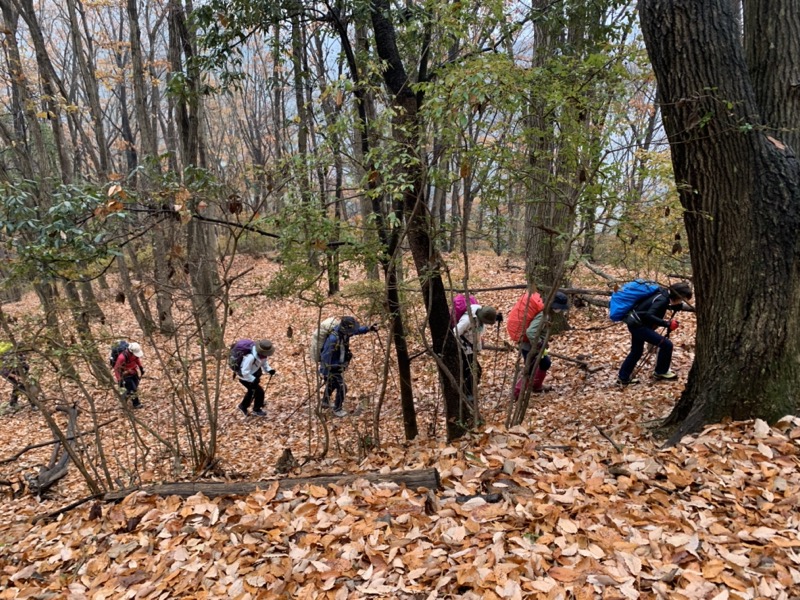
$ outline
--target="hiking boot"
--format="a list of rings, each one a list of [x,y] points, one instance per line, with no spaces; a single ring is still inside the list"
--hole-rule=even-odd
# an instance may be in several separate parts
[[[619,377],[618,377],[616,382],[620,385],[625,386],[639,383],[640,381],[638,378],[632,377],[631,378],[626,380]]]
[[[261,409],[257,409],[259,410],[254,410],[252,413],[253,416],[260,417],[266,417],[267,413],[263,410]]]
[[[140,401],[136,400],[132,402],[132,408],[134,409],[138,409],[142,407],[142,405]]]
[[[653,377],[658,380],[673,380],[677,379],[677,375],[675,373],[671,371],[666,371],[668,372],[662,374],[656,373],[654,373]]]
[[[244,407],[242,405],[238,405],[237,408],[237,409],[244,417],[248,417],[248,410]]]
[[[333,414],[337,417],[344,417],[348,415],[348,413],[343,409],[337,409],[333,411]]]
[[[330,408],[330,404],[328,400],[324,400],[324,398],[321,403],[321,408],[325,409]]]

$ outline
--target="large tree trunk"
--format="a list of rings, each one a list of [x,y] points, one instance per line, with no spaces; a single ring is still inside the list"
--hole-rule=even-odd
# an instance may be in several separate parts
[[[796,0],[744,0],[744,34],[746,60],[756,96],[757,105],[764,123],[773,136],[792,147],[797,154],[800,150],[800,8]]]
[[[800,169],[793,150],[781,142],[782,132],[764,130],[763,112],[751,83],[732,3],[727,0],[640,0],[640,11],[644,36],[660,88],[664,125],[670,141],[674,170],[690,246],[697,301],[697,334],[696,355],[686,388],[667,423],[678,425],[670,443],[708,423],[730,417],[737,419],[760,417],[771,421],[796,410],[800,376]],[[763,44],[775,44],[794,53],[774,57],[779,73],[783,64],[798,65],[798,10],[775,10],[773,2],[761,12],[785,24],[767,29],[773,37],[761,36]],[[764,93],[761,100],[767,104],[772,95]],[[793,45],[782,38],[793,34]],[[790,87],[794,80],[784,79],[784,85]]]

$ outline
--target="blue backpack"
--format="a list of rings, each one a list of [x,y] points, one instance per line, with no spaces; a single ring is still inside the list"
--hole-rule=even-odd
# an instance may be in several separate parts
[[[641,279],[637,279],[626,284],[616,292],[611,295],[609,316],[612,321],[618,322],[624,320],[625,318],[640,300],[651,296],[660,290],[660,286],[655,283],[646,281]]]

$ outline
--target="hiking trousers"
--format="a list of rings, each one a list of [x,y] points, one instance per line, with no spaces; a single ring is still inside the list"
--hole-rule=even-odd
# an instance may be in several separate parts
[[[126,375],[120,383],[120,387],[125,389],[124,399],[130,399],[134,406],[138,406],[140,403],[138,396],[138,390],[140,379],[139,375]]]
[[[655,374],[663,374],[669,371],[673,350],[673,344],[669,339],[647,326],[628,326],[631,336],[631,350],[621,366],[619,373],[619,379],[623,381],[629,381],[644,351],[644,344],[648,343],[658,348],[655,370]]]
[[[240,379],[239,380],[240,382],[247,390],[239,406],[246,411],[249,409],[251,402],[253,402],[253,409],[256,411],[262,410],[265,403],[265,393],[263,389],[260,385],[260,377],[256,377],[254,381],[250,382]]]
[[[331,404],[331,398],[335,391],[336,395],[336,399],[333,405],[334,410],[342,410],[346,391],[346,386],[344,380],[344,372],[342,371],[335,372],[331,370],[326,377],[326,384],[322,402],[323,404]]]

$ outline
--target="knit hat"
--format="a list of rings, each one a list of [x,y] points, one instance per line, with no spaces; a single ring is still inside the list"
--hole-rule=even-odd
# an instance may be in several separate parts
[[[351,335],[355,332],[359,325],[355,317],[349,316],[344,316],[341,320],[339,326],[340,331],[347,335]]]
[[[271,341],[267,340],[259,340],[255,345],[256,351],[259,356],[264,356],[268,357],[274,354],[274,347]]]
[[[680,281],[682,282],[677,282],[669,286],[668,290],[670,299],[673,300],[690,301],[693,295],[691,286],[688,282]]]
[[[565,311],[569,309],[568,299],[567,295],[562,292],[556,292],[553,300],[551,306],[551,310],[558,311]]]
[[[139,358],[143,358],[143,351],[139,343],[133,342],[128,345],[128,350],[135,356]]]
[[[491,306],[483,306],[477,310],[476,315],[479,321],[484,324],[489,325],[494,324],[497,320],[497,313],[495,308]]]

